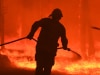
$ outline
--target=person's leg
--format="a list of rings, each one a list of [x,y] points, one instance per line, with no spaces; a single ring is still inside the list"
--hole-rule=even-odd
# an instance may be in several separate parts
[[[45,64],[44,69],[43,75],[50,75],[51,73],[52,65],[46,65]]]
[[[45,58],[44,67],[44,71],[43,75],[50,75],[51,73],[52,67],[54,64],[54,56],[46,56]]]
[[[40,62],[36,62],[36,68],[35,75],[43,75],[43,64],[42,66]]]

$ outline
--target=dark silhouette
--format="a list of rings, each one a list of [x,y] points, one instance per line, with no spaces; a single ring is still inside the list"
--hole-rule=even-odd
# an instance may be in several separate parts
[[[44,18],[40,20],[35,22],[32,26],[31,30],[28,36],[27,37],[28,39],[32,39],[34,35],[34,34],[39,27],[41,27],[42,28],[40,33],[38,39],[36,47],[36,53],[35,57],[36,63],[36,70],[35,75],[50,75],[52,67],[54,64],[54,62],[57,50],[57,46],[58,46],[60,45],[57,43],[60,36],[61,38],[62,45],[64,50],[67,50],[67,47],[68,41],[66,37],[66,32],[64,26],[58,21],[62,18],[60,17],[63,17],[62,13],[60,9],[56,8],[56,10],[55,8],[51,14],[50,14],[48,18]]]
[[[92,26],[92,29],[100,30],[100,28]]]

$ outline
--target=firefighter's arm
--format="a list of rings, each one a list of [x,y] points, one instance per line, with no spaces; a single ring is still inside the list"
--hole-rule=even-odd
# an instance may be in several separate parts
[[[33,39],[34,34],[39,27],[40,27],[40,23],[37,21],[32,25],[31,30],[27,36],[27,38],[31,40],[32,39]]]
[[[61,40],[64,51],[65,50],[71,51],[70,50],[67,46],[68,46],[68,40],[66,36],[66,33],[65,28],[63,28],[61,36]]]

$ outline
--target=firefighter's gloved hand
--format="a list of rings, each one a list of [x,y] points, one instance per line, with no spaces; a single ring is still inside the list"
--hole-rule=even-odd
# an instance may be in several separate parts
[[[62,48],[65,50],[71,51],[70,50],[72,49],[64,47]]]
[[[28,35],[26,38],[31,40],[32,39],[34,38]]]
[[[69,48],[66,49],[69,51],[71,51],[71,49]]]

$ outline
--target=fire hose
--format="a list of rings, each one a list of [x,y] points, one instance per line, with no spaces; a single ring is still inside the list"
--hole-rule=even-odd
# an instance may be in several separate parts
[[[22,40],[27,38],[28,37],[24,37],[22,38],[21,38],[8,42],[1,44],[0,45],[1,46],[9,44],[15,42]],[[67,48],[67,50],[72,52],[77,55],[77,56],[81,58],[81,55],[74,51],[69,48]],[[59,49],[63,49],[63,47],[58,47],[60,48],[56,48]],[[33,38],[33,40],[37,42],[37,40]]]

